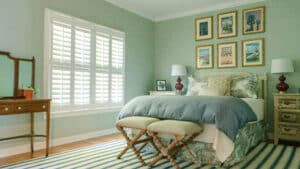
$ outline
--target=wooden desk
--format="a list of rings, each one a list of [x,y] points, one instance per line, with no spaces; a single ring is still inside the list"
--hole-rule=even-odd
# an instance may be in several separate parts
[[[0,100],[0,115],[7,115],[26,114],[30,114],[30,134],[28,134],[17,136],[6,138],[1,138],[0,141],[28,137],[30,137],[31,152],[35,151],[34,150],[34,141],[33,137],[45,137],[46,139],[45,144],[46,142],[46,148],[45,146],[46,151],[45,153],[46,157],[48,156],[49,144],[49,138],[50,118],[50,103],[51,99],[33,99],[29,100],[23,99],[7,99],[5,100]],[[45,135],[38,135],[34,134],[34,113],[36,113],[37,112],[46,112],[46,131]]]

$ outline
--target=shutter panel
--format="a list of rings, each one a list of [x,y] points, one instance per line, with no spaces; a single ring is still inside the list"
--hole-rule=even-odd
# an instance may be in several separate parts
[[[123,100],[123,78],[123,71],[124,51],[124,40],[125,39],[114,36],[112,38],[112,45],[111,49],[112,53],[111,58],[112,56],[112,65],[111,88],[111,99],[113,103],[121,103]]]
[[[113,103],[119,103],[123,101],[123,75],[121,74],[112,74],[112,78],[111,95],[111,99]]]
[[[91,31],[88,29],[76,26],[75,29],[75,43],[74,64],[75,62],[74,71],[74,104],[77,105],[89,104],[90,102],[90,83],[91,77],[90,79],[91,63],[90,64],[91,56]]]
[[[70,82],[71,76],[70,70],[64,70],[60,67],[53,67],[52,70],[51,75],[52,73],[52,79],[51,83],[52,83],[51,87],[52,101],[53,103],[62,105],[63,104],[70,104],[71,86]]]
[[[119,38],[114,36],[112,38],[112,68],[114,72],[117,72],[122,73],[123,69],[124,53],[124,42],[123,38]]]
[[[96,35],[96,82],[95,86],[96,90],[96,93],[95,97],[96,103],[105,103],[109,101],[109,54],[110,42],[109,35],[104,33],[97,32]]]
[[[77,105],[89,104],[90,100],[90,72],[85,70],[75,70],[74,76],[74,103]]]
[[[51,88],[50,86],[52,102],[55,104],[66,105],[70,104],[71,100],[71,43],[71,25],[69,24],[54,20],[52,23],[52,35],[51,58],[52,63],[51,74]]]
[[[53,62],[60,63],[71,63],[71,25],[57,21],[53,21],[52,28],[52,52],[52,56],[51,58]]]

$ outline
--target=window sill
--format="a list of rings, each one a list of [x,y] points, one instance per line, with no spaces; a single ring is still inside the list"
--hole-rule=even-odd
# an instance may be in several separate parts
[[[117,113],[120,111],[122,107],[115,107],[111,108],[106,108],[90,109],[78,110],[72,111],[56,112],[51,112],[51,119],[56,118],[69,117],[82,116],[91,115],[100,114]]]

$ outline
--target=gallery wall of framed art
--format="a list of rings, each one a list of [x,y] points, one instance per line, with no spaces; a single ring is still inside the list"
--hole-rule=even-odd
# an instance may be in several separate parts
[[[214,69],[215,67],[218,69],[231,68],[243,67],[247,67],[264,66],[265,62],[265,52],[264,37],[258,35],[265,32],[265,6],[256,6],[258,7],[244,8],[240,10],[230,10],[218,13],[214,15],[196,18],[195,19],[195,40],[197,44],[195,48],[195,67],[197,70],[202,69]],[[216,62],[216,66],[214,66],[214,62]]]

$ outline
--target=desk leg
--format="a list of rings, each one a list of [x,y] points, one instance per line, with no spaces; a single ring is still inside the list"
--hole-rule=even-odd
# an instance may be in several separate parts
[[[49,132],[50,128],[50,105],[48,105],[48,108],[46,114],[46,157],[48,157],[49,149],[49,136],[50,130]]]
[[[34,114],[32,111],[30,114],[30,119],[31,123],[30,121],[31,127],[30,131],[31,129],[30,133],[31,135],[30,139],[32,140],[30,140],[31,148],[31,153],[35,152],[34,151],[34,136],[33,138],[34,134]]]

